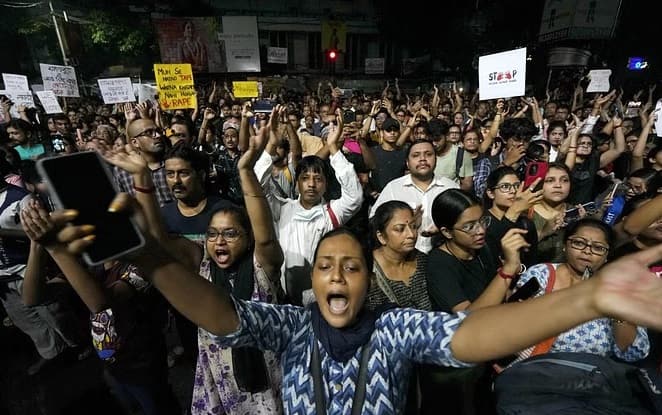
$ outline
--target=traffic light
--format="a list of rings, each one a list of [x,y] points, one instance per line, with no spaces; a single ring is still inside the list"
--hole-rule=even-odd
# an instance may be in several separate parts
[[[335,62],[337,57],[337,52],[335,49],[331,49],[327,51],[327,57],[330,63],[331,62]]]

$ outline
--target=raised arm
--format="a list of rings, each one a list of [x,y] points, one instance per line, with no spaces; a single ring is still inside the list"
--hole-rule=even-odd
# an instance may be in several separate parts
[[[250,220],[255,246],[255,256],[272,280],[278,281],[280,277],[279,271],[283,261],[283,253],[278,241],[274,227],[274,222],[263,190],[254,172],[255,163],[266,145],[267,137],[267,127],[263,127],[258,131],[258,135],[251,138],[248,147],[241,157],[237,165],[246,208]]]
[[[501,98],[496,105],[496,113],[493,120],[491,127],[487,135],[483,138],[483,142],[480,144],[479,151],[482,154],[488,153],[491,149],[492,144],[494,141],[494,139],[498,134],[500,126],[503,122],[507,113],[505,110],[505,101]]]
[[[657,113],[653,112],[647,119],[647,121],[642,130],[633,149],[631,157],[632,159],[631,172],[644,167],[644,161],[645,153],[648,137],[653,126],[657,118]]]
[[[633,237],[638,235],[642,232],[649,226],[660,219],[662,216],[662,195],[658,195],[649,202],[642,205],[638,208],[623,221],[623,229],[629,236]]]
[[[213,121],[216,116],[216,112],[212,108],[208,107],[204,110],[203,120],[199,132],[198,137],[198,141],[202,147],[206,152],[211,153],[214,151],[212,144],[207,141],[207,132],[209,128],[209,124]]]
[[[238,134],[238,147],[240,152],[243,152],[248,146],[249,142],[249,138],[251,135],[251,127],[249,123],[249,118],[253,115],[250,109],[250,101],[247,101],[243,104],[242,109],[240,127]]]
[[[623,120],[615,115],[612,119],[613,125],[614,145],[609,147],[611,148],[600,155],[600,168],[604,167],[613,161],[621,155],[625,150],[626,145],[622,127]]]

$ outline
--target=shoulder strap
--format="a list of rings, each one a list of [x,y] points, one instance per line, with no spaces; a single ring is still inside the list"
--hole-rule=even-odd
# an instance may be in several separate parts
[[[326,209],[328,213],[334,229],[335,229],[341,226],[337,218],[330,205],[330,203],[329,201],[326,205]]]
[[[326,404],[326,400],[324,394],[324,387],[322,379],[320,351],[319,352],[318,340],[314,337],[312,354],[311,369],[313,380],[314,392],[315,396],[316,414],[322,414],[327,413]],[[358,378],[356,383],[354,397],[352,403],[352,415],[361,415],[365,399],[367,383],[367,373],[370,356],[368,343],[362,349]]]
[[[375,281],[380,289],[381,289],[389,300],[390,301],[396,304],[399,304],[397,297],[392,289],[386,280],[386,276],[383,270],[377,260],[373,260],[373,264],[376,272],[374,274]]]
[[[543,341],[537,344],[532,351],[531,356],[534,356],[548,353],[551,349],[556,339],[556,335]],[[555,283],[555,279],[556,275],[555,268],[551,263],[546,263],[549,272],[549,276],[547,282],[545,290],[545,294],[548,294],[552,292]]]
[[[463,148],[458,148],[456,157],[456,161],[455,174],[456,178],[460,178],[459,173],[463,163],[464,153],[465,152]]]

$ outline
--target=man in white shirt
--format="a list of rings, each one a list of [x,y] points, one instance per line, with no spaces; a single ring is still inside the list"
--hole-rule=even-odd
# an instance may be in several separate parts
[[[299,199],[282,198],[271,189],[272,183],[267,173],[271,173],[271,157],[261,157],[255,168],[256,175],[260,178],[272,210],[278,236],[284,255],[281,281],[290,301],[295,304],[303,304],[302,296],[303,292],[311,289],[311,279],[310,275],[314,252],[319,241],[324,234],[346,223],[360,209],[363,199],[363,190],[352,164],[346,159],[341,150],[342,115],[336,119],[337,126],[330,129],[326,146],[330,155],[329,160],[341,189],[341,198],[325,202],[323,197],[327,188],[327,168],[324,160],[316,156],[305,157],[296,165],[295,178],[299,194]]]
[[[432,249],[431,238],[421,236],[420,232],[427,230],[433,225],[430,209],[433,201],[437,195],[450,188],[460,188],[457,183],[445,177],[435,177],[436,158],[435,149],[431,141],[425,140],[415,140],[409,148],[407,156],[407,167],[410,173],[402,177],[395,179],[388,183],[381,193],[370,212],[370,217],[374,216],[376,210],[381,204],[393,200],[399,200],[409,204],[414,209],[421,205],[422,211],[422,221],[416,246],[419,251],[426,253]]]

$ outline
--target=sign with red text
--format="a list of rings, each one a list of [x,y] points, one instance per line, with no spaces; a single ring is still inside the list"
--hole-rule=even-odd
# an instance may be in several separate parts
[[[154,64],[154,72],[159,94],[159,100],[162,110],[168,110],[195,108],[197,105],[197,98],[194,83],[191,64]]]
[[[517,97],[525,95],[526,73],[526,48],[522,48],[513,50],[479,57],[479,63],[478,67],[479,79],[480,100],[485,100],[499,98]]]

